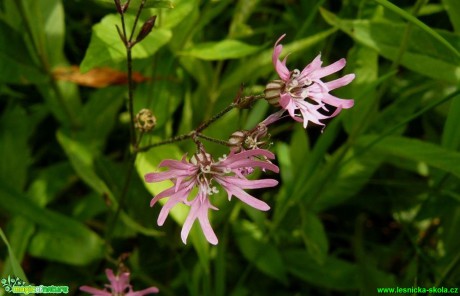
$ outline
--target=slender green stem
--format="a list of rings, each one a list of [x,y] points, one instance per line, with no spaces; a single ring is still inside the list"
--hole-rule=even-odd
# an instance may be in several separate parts
[[[152,148],[181,141],[192,138],[194,136],[194,132],[190,132],[192,133],[180,135],[166,140],[162,141],[146,146],[136,149],[137,152],[143,152],[147,151]]]
[[[126,29],[126,25],[124,15],[123,13],[120,14],[122,26],[122,31],[124,40],[122,40],[124,43],[126,47],[127,45],[126,43],[127,39],[126,41],[127,36]]]
[[[169,139],[136,149],[137,152],[143,152],[147,151],[152,148],[181,141],[198,137],[212,141],[221,144],[228,146],[228,142],[222,141],[202,135],[200,132],[207,128],[211,124],[233,109],[235,106],[234,102],[224,109],[208,120],[199,125],[198,127],[187,134],[180,135]]]
[[[128,79],[128,105],[130,120],[130,133],[131,143],[134,147],[135,146],[136,140],[136,136],[134,120],[134,83],[132,73],[133,73],[132,68],[132,49],[130,45],[126,46],[127,55],[127,59]]]
[[[132,49],[136,43],[132,43],[132,38],[141,12],[145,4],[145,0],[142,0],[141,4],[138,10],[132,30],[129,40],[127,37],[126,23],[122,12],[121,17],[123,36],[122,40],[125,46],[127,55],[128,87],[128,106],[130,118],[130,141],[134,151],[128,161],[128,169],[126,175],[125,180],[115,213],[110,223],[106,233],[106,242],[108,246],[110,243],[111,237],[117,221],[119,217],[125,201],[128,192],[132,177],[139,146],[142,139],[143,133],[141,132],[138,139],[136,139],[136,134],[134,122],[134,85],[132,65]]]
[[[202,131],[208,127],[211,124],[230,111],[236,106],[233,103],[231,104],[208,120],[199,125],[195,130],[197,133]]]
[[[143,137],[143,133],[141,133],[137,142],[135,143],[134,148],[135,148],[133,154],[131,155],[125,180],[122,189],[121,193],[115,213],[107,229],[106,234],[106,241],[107,245],[110,245],[111,236],[112,236],[115,226],[125,202],[133,173],[133,171],[137,154],[136,148],[138,147]]]

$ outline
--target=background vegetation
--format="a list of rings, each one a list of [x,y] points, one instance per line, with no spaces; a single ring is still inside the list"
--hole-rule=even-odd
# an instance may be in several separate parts
[[[429,1],[345,0],[240,0],[200,1],[196,0],[148,1],[140,22],[153,15],[158,15],[154,30],[133,52],[136,81],[134,111],[149,107],[157,118],[157,127],[142,139],[144,145],[186,132],[228,105],[243,82],[245,94],[261,93],[268,81],[277,78],[271,60],[273,44],[283,33],[289,68],[302,68],[320,52],[326,65],[346,56],[348,63],[344,73],[356,73],[356,81],[335,93],[340,97],[355,99],[356,106],[330,121],[323,134],[320,127],[311,125],[307,130],[287,119],[270,131],[280,171],[280,185],[272,190],[254,192],[273,207],[269,212],[260,212],[234,201],[225,204],[225,195],[214,200],[220,210],[212,212],[212,224],[220,241],[216,247],[208,244],[195,224],[188,245],[183,245],[179,233],[187,209],[178,206],[162,228],[155,224],[161,206],[149,207],[150,198],[168,184],[144,184],[142,175],[155,170],[160,160],[194,153],[193,141],[157,147],[137,156],[134,173],[118,218],[114,220],[129,168],[129,118],[127,108],[126,54],[114,25],[121,23],[112,0],[4,0],[0,2],[0,224],[4,234],[0,250],[2,278],[15,274],[30,283],[49,285],[69,285],[73,296],[80,285],[104,286],[104,268],[116,268],[124,254],[130,253],[124,263],[131,271],[135,290],[158,285],[161,295],[374,295],[377,287],[460,287],[460,97],[457,92],[460,79],[460,2],[456,0]],[[238,129],[249,128],[276,110],[261,100],[248,110],[233,110],[206,131],[209,136],[225,139]],[[132,0],[126,20],[131,27],[140,0]],[[205,146],[217,156],[228,149],[212,143]]]

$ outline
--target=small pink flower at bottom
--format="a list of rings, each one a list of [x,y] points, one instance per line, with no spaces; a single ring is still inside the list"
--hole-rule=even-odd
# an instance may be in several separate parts
[[[272,59],[275,68],[281,80],[277,80],[273,81],[268,84],[265,92],[266,98],[271,104],[281,106],[284,111],[288,111],[289,115],[295,120],[303,123],[305,129],[309,121],[319,125],[325,126],[320,120],[331,118],[337,115],[343,109],[347,109],[353,107],[355,101],[337,98],[328,92],[348,84],[355,78],[355,74],[349,74],[335,80],[327,82],[320,80],[324,77],[339,71],[345,67],[346,62],[343,58],[336,62],[326,67],[322,67],[321,55],[319,55],[301,71],[297,69],[291,71],[287,68],[286,63],[287,58],[281,61],[279,59],[283,46],[279,43],[286,35],[282,35],[275,44]],[[337,108],[331,115],[325,115],[319,111],[329,112],[327,104]]]
[[[171,209],[179,202],[190,206],[190,211],[186,219],[181,232],[181,238],[185,244],[194,221],[197,219],[207,240],[212,244],[217,244],[218,240],[210,224],[208,216],[209,209],[218,210],[211,204],[210,197],[219,191],[214,183],[219,184],[227,193],[229,201],[233,195],[250,206],[259,210],[266,211],[270,208],[266,203],[245,192],[246,189],[266,188],[276,186],[279,182],[273,179],[250,180],[246,178],[247,168],[258,168],[279,172],[278,167],[266,160],[275,158],[272,153],[263,149],[248,150],[237,153],[233,151],[228,155],[216,161],[202,147],[199,152],[192,156],[188,162],[184,156],[181,161],[173,160],[165,160],[160,163],[159,167],[168,167],[169,171],[145,174],[145,182],[158,182],[170,179],[174,185],[155,196],[151,202],[151,207],[161,198],[170,197],[164,205],[159,215],[157,222],[159,226],[163,225]],[[198,188],[198,193],[189,201],[189,196],[194,188]]]
[[[105,285],[105,289],[98,289],[93,287],[85,286],[80,287],[81,291],[91,294],[94,296],[141,296],[160,292],[159,289],[155,287],[151,287],[140,291],[133,291],[132,287],[129,283],[130,279],[130,273],[126,272],[122,273],[119,275],[115,275],[111,269],[106,269],[106,274],[111,284]]]

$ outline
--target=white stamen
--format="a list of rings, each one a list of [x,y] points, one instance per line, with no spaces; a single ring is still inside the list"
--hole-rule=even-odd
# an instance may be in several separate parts
[[[294,69],[291,75],[292,78],[295,78],[299,76],[300,75],[300,71],[298,69]]]

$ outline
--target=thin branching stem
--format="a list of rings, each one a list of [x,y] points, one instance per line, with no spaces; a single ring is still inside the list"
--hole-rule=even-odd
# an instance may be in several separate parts
[[[152,144],[147,146],[141,147],[137,149],[137,152],[144,152],[149,150],[152,148],[160,146],[177,142],[192,138],[194,134],[194,132],[190,132],[192,133],[180,135],[169,139]]]
[[[206,136],[200,133],[197,133],[196,136],[198,137],[206,140],[212,142],[222,145],[227,146],[231,146],[231,144],[229,142]]]
[[[136,15],[132,29],[129,39],[128,38],[129,42],[128,43],[132,46],[134,46],[134,44],[131,44],[132,42],[135,31],[138,21],[140,17],[140,15],[143,9],[145,4],[145,0],[142,0]],[[127,37],[126,34],[125,36]]]
[[[200,132],[207,128],[207,127],[227,113],[233,109],[236,105],[232,103],[214,116],[208,120],[200,124],[197,128],[186,134],[184,134],[162,141],[146,146],[138,148],[136,152],[143,152],[147,151],[152,148],[181,141],[198,137],[224,145],[228,146],[229,144],[228,142],[208,137],[201,134]]]
[[[124,205],[124,202],[128,193],[134,169],[136,157],[138,152],[138,148],[142,139],[143,133],[141,132],[137,140],[134,122],[134,85],[132,65],[132,49],[135,43],[132,43],[132,38],[135,31],[138,20],[145,3],[145,0],[143,0],[138,10],[132,30],[130,38],[127,39],[126,23],[124,17],[124,13],[121,13],[122,30],[123,34],[122,39],[126,49],[128,78],[128,105],[130,120],[130,142],[133,148],[133,151],[128,161],[128,167],[124,183],[115,213],[107,229],[106,236],[106,241],[107,245],[110,245],[110,240],[117,221],[120,215],[120,213]],[[129,5],[128,1],[127,5]]]

